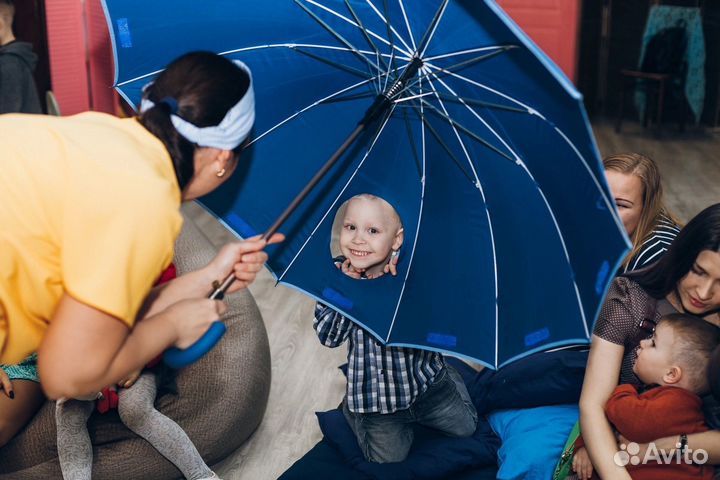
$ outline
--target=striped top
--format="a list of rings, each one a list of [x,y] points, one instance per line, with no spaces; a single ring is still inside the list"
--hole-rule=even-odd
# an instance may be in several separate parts
[[[315,309],[314,328],[322,344],[329,347],[336,347],[348,340],[347,405],[350,411],[356,413],[380,413],[385,414],[409,408],[418,396],[425,391],[434,378],[445,366],[442,354],[411,348],[389,347],[380,343],[370,334],[330,307],[317,303]]]
[[[633,258],[628,262],[627,266],[619,273],[624,273],[642,268],[651,264],[658,260],[667,250],[671,243],[680,231],[680,227],[668,217],[661,213],[654,228],[642,243],[641,248]]]

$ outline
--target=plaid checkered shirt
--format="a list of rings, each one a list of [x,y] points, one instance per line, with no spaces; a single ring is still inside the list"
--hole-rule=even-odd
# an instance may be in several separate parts
[[[381,344],[370,334],[330,307],[317,302],[315,310],[314,327],[322,345],[334,348],[348,340],[347,404],[350,411],[356,413],[381,413],[385,414],[409,408],[417,397],[426,390],[429,384],[445,365],[441,354],[412,348],[388,347]]]

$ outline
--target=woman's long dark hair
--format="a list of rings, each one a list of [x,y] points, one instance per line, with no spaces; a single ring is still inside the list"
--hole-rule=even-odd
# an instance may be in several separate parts
[[[708,250],[716,252],[720,251],[720,203],[709,206],[698,214],[684,227],[673,241],[667,251],[658,262],[647,268],[627,274],[627,276],[635,281],[647,292],[653,297],[659,299],[674,291],[682,278],[690,271],[701,251]]]
[[[246,72],[226,58],[210,52],[191,52],[180,57],[169,64],[143,95],[156,105],[140,115],[139,120],[144,127],[162,141],[171,156],[179,186],[182,191],[194,174],[194,144],[183,137],[176,131],[170,119],[171,104],[161,101],[169,97],[177,101],[177,110],[175,114],[198,127],[216,126],[220,123],[230,108],[234,106],[246,93],[250,84],[250,79]]]

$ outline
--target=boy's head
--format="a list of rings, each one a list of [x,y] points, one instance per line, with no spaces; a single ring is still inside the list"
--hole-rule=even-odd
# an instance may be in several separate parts
[[[391,253],[401,247],[404,237],[402,223],[395,209],[383,199],[369,194],[363,194],[353,197],[347,202],[339,239],[339,244],[342,255],[346,257],[355,269],[362,270],[369,274],[380,272],[389,261]]]
[[[8,39],[12,39],[12,27],[15,10],[14,4],[12,0],[0,0],[0,45],[3,45],[9,41]]]
[[[676,313],[664,316],[658,325],[652,338],[641,341],[634,369],[637,376],[645,383],[680,387],[702,395],[709,390],[708,377],[708,370],[711,357],[720,343],[720,328],[700,318],[685,314]]]

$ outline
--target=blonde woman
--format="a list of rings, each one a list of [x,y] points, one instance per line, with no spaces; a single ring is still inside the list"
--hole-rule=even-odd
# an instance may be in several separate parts
[[[608,183],[625,228],[632,242],[633,247],[621,266],[619,273],[624,273],[644,267],[657,261],[667,250],[670,244],[679,232],[681,226],[663,202],[663,193],[660,173],[656,164],[650,157],[637,153],[622,153],[606,157],[603,162]]]

